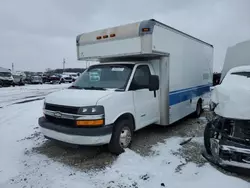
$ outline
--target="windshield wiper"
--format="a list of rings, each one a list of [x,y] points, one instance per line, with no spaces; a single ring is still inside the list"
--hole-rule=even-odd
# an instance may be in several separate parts
[[[106,90],[106,89],[102,87],[98,87],[93,86],[89,87],[85,87],[82,89],[91,90]]]
[[[82,89],[84,88],[80,88],[82,87],[71,85],[73,86],[71,86],[67,89]]]

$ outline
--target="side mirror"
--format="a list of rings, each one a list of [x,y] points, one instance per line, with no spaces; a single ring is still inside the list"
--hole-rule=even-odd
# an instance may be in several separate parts
[[[159,77],[156,75],[151,75],[149,79],[149,91],[154,91],[159,90]]]

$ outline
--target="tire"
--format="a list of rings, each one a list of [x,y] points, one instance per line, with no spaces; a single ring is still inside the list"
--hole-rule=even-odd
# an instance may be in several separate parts
[[[199,118],[201,116],[202,112],[202,104],[201,100],[198,100],[196,107],[196,110],[194,114],[194,117]]]
[[[213,133],[212,130],[212,123],[211,122],[207,123],[207,124],[204,131],[204,146],[207,153],[207,154],[212,155],[211,149],[210,145],[211,147],[210,139]]]
[[[114,127],[112,135],[111,140],[108,147],[109,147],[109,151],[114,154],[116,154],[118,155],[124,152],[124,148],[127,148],[131,146],[133,135],[133,125],[131,121],[126,119],[125,120],[121,120],[116,123]],[[124,139],[121,139],[122,133],[124,137]],[[129,140],[126,140],[127,139]]]

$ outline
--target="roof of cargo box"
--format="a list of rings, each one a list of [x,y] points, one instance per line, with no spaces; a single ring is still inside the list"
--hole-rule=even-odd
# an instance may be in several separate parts
[[[207,45],[211,47],[213,47],[213,45],[201,40],[183,32],[176,29],[151,18],[150,20],[146,20],[134,23],[127,24],[105,29],[95,31],[81,34],[77,36],[76,41],[77,45],[79,46],[93,43],[100,42],[102,38],[106,40],[105,41],[114,39],[114,38],[118,39],[122,39],[126,38],[133,37],[141,36],[147,34],[152,34],[154,29],[154,26],[157,25],[161,26],[170,30],[197,41]]]

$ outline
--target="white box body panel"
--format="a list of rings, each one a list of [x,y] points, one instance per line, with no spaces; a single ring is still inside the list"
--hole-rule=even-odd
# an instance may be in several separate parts
[[[107,42],[96,43],[92,44],[88,44],[83,46],[79,46],[79,58],[90,58],[97,57],[95,58],[102,57],[121,56],[131,55],[141,53],[141,37],[135,37],[133,38],[124,39],[118,40],[111,40]]]
[[[156,25],[154,28],[152,39],[152,47],[154,51],[168,53],[169,55],[169,66],[160,66],[165,71],[161,71],[163,75],[164,73],[169,74],[169,83],[166,82],[166,78],[162,75],[159,74],[160,78],[160,82],[164,83],[160,89],[164,89],[169,97],[169,123],[172,123],[190,114],[196,110],[197,101],[200,97],[202,93],[209,91],[209,87],[212,85],[213,65],[213,49],[212,47],[184,35],[163,27]],[[166,105],[166,101],[160,101],[160,105]],[[169,87],[169,90],[166,90],[165,87]],[[169,67],[169,71],[165,69]]]

